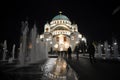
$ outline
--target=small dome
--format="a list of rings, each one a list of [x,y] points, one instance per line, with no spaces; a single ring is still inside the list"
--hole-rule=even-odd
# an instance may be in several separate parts
[[[60,14],[56,16],[51,20],[68,20],[69,22],[69,18],[67,16]]]

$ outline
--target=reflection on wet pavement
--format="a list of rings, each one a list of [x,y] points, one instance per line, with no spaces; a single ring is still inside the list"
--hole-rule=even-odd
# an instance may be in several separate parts
[[[57,59],[53,61],[52,66],[53,67],[48,67],[51,65],[47,65],[47,66],[46,70],[49,72],[46,72],[46,78],[43,76],[44,77],[43,80],[45,79],[46,80],[77,80],[76,74],[75,73],[66,62],[63,58],[59,57]],[[46,63],[49,64],[51,63]],[[51,60],[50,62],[52,62]],[[54,64],[54,65],[53,66],[53,64]]]
[[[78,80],[76,79],[76,75],[75,73],[66,62],[63,58],[57,57],[59,58],[50,58],[46,61],[42,63],[38,63],[32,64],[28,66],[17,68],[15,68],[11,70],[4,70],[1,77],[3,77],[3,80]]]

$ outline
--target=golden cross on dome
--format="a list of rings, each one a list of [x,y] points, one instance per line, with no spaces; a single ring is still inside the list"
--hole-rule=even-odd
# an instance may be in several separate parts
[[[59,11],[60,14],[62,14],[62,11]]]

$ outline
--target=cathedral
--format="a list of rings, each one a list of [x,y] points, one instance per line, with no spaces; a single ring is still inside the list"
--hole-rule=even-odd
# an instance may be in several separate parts
[[[52,21],[48,23],[48,21],[44,26],[44,33],[40,35],[40,40],[41,40],[47,44],[48,50],[49,52],[51,49],[51,47],[53,51],[67,51],[68,47],[70,46],[72,49],[73,51],[76,45],[81,43],[84,42],[86,43],[86,39],[79,31],[78,33],[78,28],[77,24],[72,24],[72,23],[68,17],[62,14],[62,12],[59,13],[59,14],[54,17],[53,17]]]

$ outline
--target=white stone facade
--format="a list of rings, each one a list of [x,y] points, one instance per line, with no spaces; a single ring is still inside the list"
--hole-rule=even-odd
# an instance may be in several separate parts
[[[78,31],[78,27],[77,24],[72,24],[68,17],[64,16],[66,15],[58,14],[60,15],[55,16],[50,23],[46,23],[44,27],[44,33],[40,35],[40,39],[46,42],[49,50],[50,50],[51,46],[53,50],[56,51],[66,51],[70,45],[73,51],[74,49],[74,48],[76,45],[77,44],[81,42],[82,40],[86,42],[86,40],[85,36],[83,40],[82,37],[83,39],[82,33],[81,35]]]

